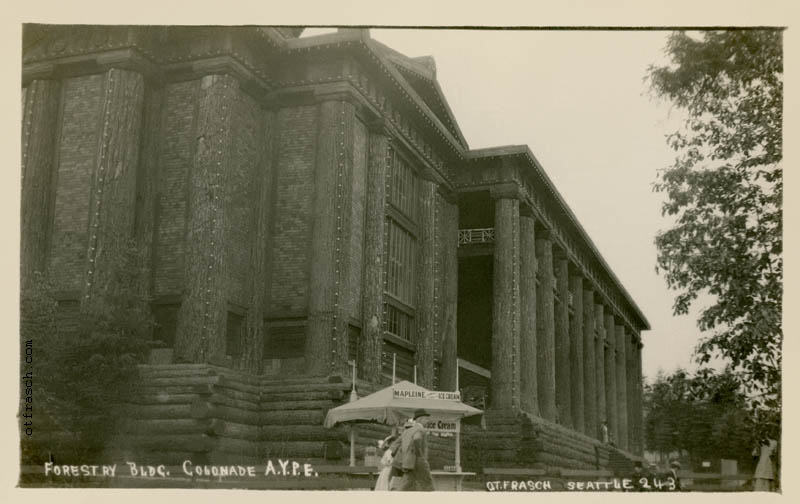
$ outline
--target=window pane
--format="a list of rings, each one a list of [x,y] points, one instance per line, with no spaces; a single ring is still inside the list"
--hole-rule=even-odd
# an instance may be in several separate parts
[[[417,187],[418,187],[417,178],[411,166],[401,157],[394,152],[390,168],[389,185],[387,193],[389,202],[391,203],[411,220],[416,221],[417,213],[416,209],[418,200]]]
[[[386,222],[388,238],[386,270],[386,291],[398,299],[411,306],[414,306],[414,261],[416,253],[416,245],[414,237],[408,232],[397,224],[393,219],[387,217]]]

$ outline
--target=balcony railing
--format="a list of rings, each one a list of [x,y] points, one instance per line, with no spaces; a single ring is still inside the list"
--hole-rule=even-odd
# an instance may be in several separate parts
[[[494,228],[475,228],[471,229],[459,229],[458,242],[459,246],[466,245],[489,243],[494,243]]]

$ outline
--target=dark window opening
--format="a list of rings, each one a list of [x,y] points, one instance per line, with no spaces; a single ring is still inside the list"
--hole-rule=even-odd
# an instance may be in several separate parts
[[[154,321],[153,340],[157,346],[165,348],[174,348],[178,314],[180,304],[161,304],[153,306],[152,310]]]
[[[227,315],[226,330],[226,355],[234,358],[235,359],[239,357],[241,353],[241,346],[242,332],[244,328],[244,316],[234,312],[229,311]]]
[[[268,337],[264,338],[264,345],[263,359],[282,359],[303,358],[305,354],[305,326],[301,325],[296,326],[270,327]]]

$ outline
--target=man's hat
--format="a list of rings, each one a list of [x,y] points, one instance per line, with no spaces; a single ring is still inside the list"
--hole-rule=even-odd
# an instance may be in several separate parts
[[[416,421],[416,419],[424,416],[430,416],[430,414],[424,409],[419,409],[415,410],[413,417]]]
[[[677,469],[681,469],[681,465],[679,461],[677,460],[673,460],[669,463],[671,467],[675,467]]]

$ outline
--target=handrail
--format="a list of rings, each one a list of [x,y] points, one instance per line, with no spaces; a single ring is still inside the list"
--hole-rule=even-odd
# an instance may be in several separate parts
[[[458,229],[458,246],[465,245],[488,243],[494,243],[495,239],[494,232],[494,228],[473,228],[469,229]]]

